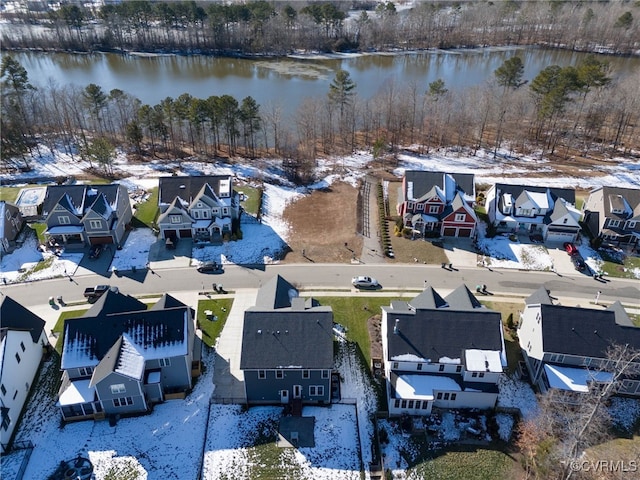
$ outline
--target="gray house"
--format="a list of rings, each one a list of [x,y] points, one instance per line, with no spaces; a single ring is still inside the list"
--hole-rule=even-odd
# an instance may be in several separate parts
[[[610,187],[606,186],[597,188],[591,192],[584,206],[584,222],[594,238],[599,238],[605,242],[617,245],[637,245],[640,241],[640,189]]]
[[[132,211],[127,190],[123,185],[115,184],[108,185],[70,185],[48,186],[45,195],[42,214],[47,226],[45,235],[50,241],[67,246],[80,246],[102,244],[114,244],[118,247],[123,243],[127,227],[130,223],[132,218]]]
[[[381,328],[384,369],[386,379],[389,414],[428,415],[433,407],[446,408],[472,408],[487,409],[494,408],[498,397],[498,381],[507,365],[506,354],[500,313],[490,310],[483,306],[463,284],[443,299],[431,286],[410,301],[393,301],[389,307],[382,307],[382,319]]]
[[[24,222],[21,214],[17,206],[4,201],[0,201],[0,254],[9,253],[15,248],[15,241],[18,235],[24,226]]]
[[[233,188],[233,178],[229,175],[218,175],[216,176],[182,176],[160,177],[158,205],[161,213],[157,221],[161,239],[192,238],[197,241],[209,242],[220,241],[225,233],[229,234],[238,227],[234,224],[240,220],[240,196]]]
[[[79,420],[102,417],[114,414],[133,414],[148,412],[151,405],[173,398],[182,398],[192,385],[192,378],[199,375],[201,343],[194,334],[194,311],[166,293],[152,308],[147,310],[146,305],[136,299],[109,289],[82,317],[65,320],[64,341],[61,363],[63,374],[58,403],[64,420]]]
[[[240,367],[244,374],[246,397],[248,404],[290,404],[294,408],[303,404],[329,404],[331,397],[331,373],[333,366],[333,315],[330,307],[319,306],[315,300],[300,298],[296,289],[279,275],[272,279],[260,289],[255,306],[246,310],[244,318],[241,361]]]

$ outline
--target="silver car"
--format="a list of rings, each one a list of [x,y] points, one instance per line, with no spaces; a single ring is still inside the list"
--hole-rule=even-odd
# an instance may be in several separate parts
[[[366,276],[357,276],[352,278],[352,285],[357,288],[377,288],[380,286],[377,280],[374,278]]]

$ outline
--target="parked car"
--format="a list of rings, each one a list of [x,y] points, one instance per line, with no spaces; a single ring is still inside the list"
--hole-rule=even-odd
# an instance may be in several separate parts
[[[377,288],[381,286],[376,279],[371,277],[365,276],[357,276],[352,278],[352,285],[357,288]]]
[[[95,259],[99,258],[100,255],[103,250],[103,245],[98,244],[92,246],[89,253],[89,258],[91,259]]]
[[[95,302],[98,299],[107,291],[112,288],[116,292],[118,291],[117,287],[112,287],[109,285],[97,285],[93,287],[87,287],[84,291],[84,297],[91,303]]]
[[[581,271],[585,271],[587,267],[586,264],[583,259],[579,254],[573,254],[571,258],[573,263],[576,270]]]
[[[578,253],[578,249],[577,248],[573,243],[567,242],[565,243],[564,244],[564,248],[566,252],[570,255],[574,255]]]
[[[216,262],[205,262],[197,267],[197,271],[201,273],[222,273],[223,271],[222,266]]]

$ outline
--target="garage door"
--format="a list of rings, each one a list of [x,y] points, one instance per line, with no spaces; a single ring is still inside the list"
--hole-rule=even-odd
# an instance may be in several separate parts
[[[548,242],[560,242],[558,243],[567,242],[573,242],[575,239],[575,235],[572,233],[552,232],[548,232],[546,240]]]
[[[110,236],[100,236],[98,237],[90,237],[89,240],[91,245],[106,244],[110,244],[114,243],[112,237]]]
[[[471,235],[472,229],[461,228],[460,230],[459,228],[458,235],[460,237],[470,237]]]
[[[444,236],[451,236],[451,237],[456,235],[456,228],[446,227],[448,228],[444,228],[443,235]]]
[[[180,238],[190,238],[192,237],[192,233],[191,229],[180,229],[179,232]]]
[[[172,239],[177,238],[177,231],[175,230],[165,230],[164,233],[164,238],[167,239],[171,238]]]

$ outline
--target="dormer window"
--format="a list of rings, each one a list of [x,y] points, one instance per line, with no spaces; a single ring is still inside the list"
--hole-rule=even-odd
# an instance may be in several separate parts
[[[619,220],[615,220],[611,219],[610,221],[609,219],[609,227],[614,228],[619,227],[620,223],[620,221]]]
[[[429,213],[438,213],[439,207],[436,205],[431,205],[429,208]]]
[[[634,229],[636,226],[636,221],[629,221],[628,223],[627,221],[626,228],[629,229]]]
[[[179,215],[170,215],[170,223],[174,224],[178,224],[181,223],[181,216]]]
[[[60,225],[69,225],[70,223],[70,217],[66,215],[64,215],[58,217],[58,221]]]

